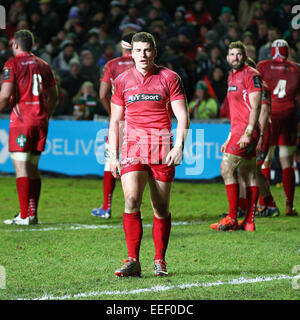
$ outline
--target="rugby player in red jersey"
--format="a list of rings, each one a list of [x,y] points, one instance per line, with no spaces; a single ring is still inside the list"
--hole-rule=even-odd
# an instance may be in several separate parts
[[[270,119],[271,103],[270,90],[265,81],[262,81],[262,90],[263,88],[262,98],[261,109],[259,117],[260,133],[260,137],[256,148],[257,154],[257,181],[259,188],[259,207],[255,215],[262,216],[268,216],[277,217],[280,213],[271,193],[269,181],[266,178],[261,172],[261,168],[267,155],[270,146],[271,138],[271,123]],[[240,189],[239,188],[240,195],[239,204],[240,210],[247,210],[247,205],[246,193],[243,187],[243,181],[239,179]],[[253,68],[257,69],[257,65],[249,56],[246,63]]]
[[[297,119],[296,114],[296,97],[300,90],[300,66],[294,62],[288,60],[289,50],[288,43],[282,39],[278,39],[273,42],[271,48],[272,59],[259,62],[258,69],[261,74],[262,78],[270,88],[272,109],[271,114],[272,138],[270,150],[264,163],[263,173],[270,181],[270,167],[276,146],[279,145],[279,157],[282,170],[282,182],[286,198],[286,216],[293,216],[298,214],[293,207],[295,188],[295,174],[293,168],[293,157],[296,150]]]
[[[131,39],[135,32],[131,32],[123,35],[121,40],[122,52],[122,56],[113,59],[107,62],[104,68],[104,73],[100,80],[101,82],[99,92],[100,100],[110,117],[110,97],[112,85],[113,82],[118,75],[130,68],[134,66],[134,62],[131,56]],[[110,173],[109,156],[109,138],[107,137],[105,148],[105,163],[103,181],[103,204],[98,208],[92,209],[91,214],[98,217],[109,219],[111,216],[111,209],[113,192],[115,187],[115,180],[114,176]]]
[[[13,219],[4,221],[8,224],[17,224],[24,225],[35,224],[38,222],[37,215],[37,210],[41,187],[41,179],[39,174],[38,165],[41,153],[45,147],[47,135],[49,119],[55,108],[57,103],[57,90],[56,83],[51,68],[46,62],[32,54],[31,51],[34,41],[34,36],[30,31],[25,29],[16,32],[12,44],[12,49],[14,57],[6,62],[3,69],[3,80],[0,95],[0,112],[5,108],[11,98],[12,104],[12,109],[10,118],[9,139],[9,150],[14,165],[16,176],[16,183],[20,206],[20,213]]]
[[[152,233],[155,247],[154,268],[154,274],[158,276],[165,276],[167,273],[165,257],[171,229],[171,216],[169,208],[171,186],[175,173],[175,166],[182,162],[184,142],[189,126],[188,111],[185,94],[180,77],[174,72],[164,67],[159,67],[153,62],[157,52],[154,37],[150,34],[143,31],[134,35],[132,39],[132,56],[135,62],[135,66],[118,76],[113,84],[114,90],[111,100],[111,116],[109,132],[110,146],[110,165],[112,174],[117,178],[120,173],[125,202],[125,207],[123,215],[123,225],[128,253],[128,257],[122,267],[114,272],[117,277],[141,275],[141,266],[139,260],[139,254],[143,231],[140,208],[145,187],[149,181],[152,208],[154,212]],[[174,147],[172,147],[171,119],[173,112],[177,120],[176,139]],[[120,122],[124,119],[123,140],[120,140],[119,128]],[[122,147],[121,164],[119,160],[119,143]]]
[[[232,69],[228,78],[228,89],[227,96],[230,110],[231,126],[229,137],[226,142],[222,145],[221,150],[223,154],[221,165],[221,173],[224,180],[229,204],[229,214],[219,222],[211,225],[212,229],[227,231],[228,230],[235,230],[239,228],[248,231],[255,231],[254,219],[258,194],[258,190],[256,172],[256,147],[259,139],[260,133],[259,129],[257,125],[260,112],[262,95],[262,84],[259,72],[245,64],[247,58],[245,45],[242,42],[238,41],[230,44],[228,49],[227,60]],[[239,202],[239,186],[235,171],[239,167],[239,172],[246,185],[246,191],[248,206],[246,215],[244,220],[239,227],[237,220],[237,214]]]

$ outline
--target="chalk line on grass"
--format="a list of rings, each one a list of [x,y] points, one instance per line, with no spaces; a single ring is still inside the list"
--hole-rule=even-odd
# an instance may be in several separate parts
[[[241,278],[234,279],[227,281],[205,282],[204,283],[198,282],[174,285],[164,286],[165,285],[157,286],[153,286],[148,288],[144,288],[129,290],[120,290],[110,291],[106,290],[100,291],[93,291],[84,293],[70,294],[62,296],[55,296],[50,294],[46,294],[40,297],[32,299],[33,300],[63,300],[85,298],[91,297],[112,296],[117,296],[121,295],[128,296],[138,294],[156,292],[161,292],[173,290],[178,290],[203,287],[215,287],[227,285],[237,285],[258,283],[275,281],[293,279],[293,276],[281,275],[277,275],[275,276],[267,276],[251,278],[239,277]],[[17,300],[31,300],[31,299],[20,298]]]
[[[42,225],[43,224],[36,226],[32,227],[32,226],[21,228],[23,229],[2,229],[2,231],[9,232],[30,232],[41,231],[39,232],[45,231],[43,232],[50,231],[58,231],[62,230],[64,231],[71,230],[104,229],[119,229],[124,227],[121,225],[100,225],[78,224],[58,224],[55,226],[45,227],[41,227]],[[173,222],[172,225],[173,226],[198,225],[203,223],[202,221],[198,221],[190,222],[182,221],[184,222]],[[144,224],[143,227],[148,228],[152,227],[152,224]]]

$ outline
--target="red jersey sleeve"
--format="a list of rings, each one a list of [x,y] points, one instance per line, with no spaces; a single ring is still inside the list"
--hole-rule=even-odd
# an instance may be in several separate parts
[[[112,77],[111,72],[110,64],[108,61],[104,67],[104,71],[102,77],[100,77],[100,81],[106,82],[110,84],[111,82]]]
[[[120,81],[120,77],[117,77],[113,83],[112,89],[112,93],[111,102],[119,106],[125,106],[125,102],[122,90],[122,82]]]
[[[249,72],[246,72],[245,75],[246,86],[248,93],[248,94],[252,92],[258,91],[262,91],[262,82],[260,74],[258,72],[254,72],[257,70],[251,70],[250,68]]]
[[[171,102],[176,100],[185,99],[185,92],[183,84],[181,79],[178,75],[178,74],[175,73],[171,75],[171,76],[168,80],[169,89],[170,95],[170,100]]]
[[[10,60],[6,62],[3,68],[2,80],[3,84],[5,82],[9,82],[13,83],[15,82],[15,78],[14,67],[13,63]]]

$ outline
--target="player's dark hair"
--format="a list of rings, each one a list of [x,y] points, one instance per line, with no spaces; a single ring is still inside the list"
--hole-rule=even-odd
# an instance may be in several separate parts
[[[137,32],[132,31],[134,32],[128,32],[123,34],[122,39],[122,40],[127,42],[127,43],[131,44],[132,38],[136,33]]]
[[[236,49],[241,49],[243,55],[245,59],[247,58],[246,49],[246,48],[245,44],[240,41],[234,41],[236,42],[231,42],[228,48],[228,53],[229,51],[229,50]]]
[[[133,42],[143,42],[150,43],[151,47],[154,49],[156,49],[156,43],[155,39],[152,34],[151,34],[147,32],[138,32],[140,33],[136,33],[132,38],[131,44],[133,45]]]
[[[34,37],[33,33],[29,30],[25,29],[23,29],[16,32],[15,31],[14,37],[14,41],[16,41],[20,47],[22,51],[28,52],[31,51],[32,48],[34,44]]]

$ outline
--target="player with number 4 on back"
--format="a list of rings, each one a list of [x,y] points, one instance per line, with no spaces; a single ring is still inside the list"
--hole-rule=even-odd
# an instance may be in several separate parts
[[[262,171],[268,180],[270,180],[270,167],[276,146],[279,145],[279,156],[282,169],[282,182],[286,198],[286,216],[294,216],[298,214],[293,207],[293,203],[295,190],[295,174],[293,168],[293,159],[296,148],[297,120],[296,113],[296,97],[300,90],[300,66],[292,61],[288,60],[289,50],[288,43],[282,39],[277,39],[272,44],[271,51],[272,59],[263,61],[258,64],[258,69],[263,79],[270,88],[271,96],[271,115],[272,137],[270,150],[265,160]]]
[[[12,49],[14,57],[6,62],[3,69],[3,78],[0,95],[0,113],[7,106],[9,102],[12,109],[10,118],[9,141],[9,150],[14,165],[16,176],[16,183],[20,206],[20,212],[15,218],[4,221],[7,224],[28,225],[33,224],[37,224],[37,210],[41,187],[41,179],[39,174],[38,165],[41,153],[45,147],[48,129],[48,125],[49,119],[55,108],[57,103],[57,89],[55,80],[50,66],[45,62],[31,53],[31,49],[34,43],[34,38],[32,33],[28,30],[23,29],[16,32],[12,43]]]

